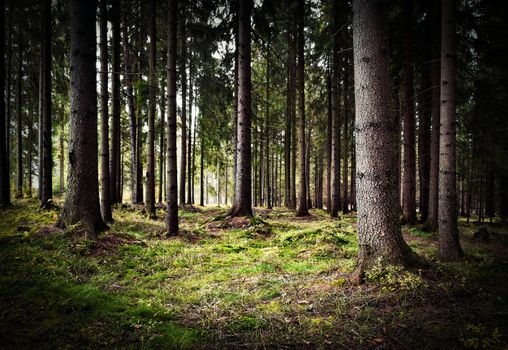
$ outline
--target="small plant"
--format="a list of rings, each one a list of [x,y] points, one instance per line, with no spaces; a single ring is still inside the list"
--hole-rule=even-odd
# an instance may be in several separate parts
[[[466,349],[499,349],[503,348],[502,336],[497,326],[491,333],[483,324],[467,324],[464,330],[460,339],[462,343]]]

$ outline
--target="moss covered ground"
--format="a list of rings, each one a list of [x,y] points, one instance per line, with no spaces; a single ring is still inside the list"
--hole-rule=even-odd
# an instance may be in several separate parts
[[[508,331],[508,230],[495,226],[486,226],[491,235],[488,241],[473,239],[478,225],[460,222],[461,240],[467,256],[462,262],[444,264],[436,259],[436,236],[413,228],[404,227],[404,236],[414,250],[432,262],[432,267],[410,271],[395,267],[377,266],[368,273],[366,283],[359,286],[349,284],[348,275],[354,267],[357,252],[356,218],[352,215],[333,220],[320,210],[313,210],[310,218],[300,219],[281,207],[270,211],[259,209],[255,219],[225,219],[226,208],[202,207],[181,210],[181,236],[169,238],[164,235],[163,210],[158,210],[158,220],[151,220],[142,215],[138,207],[124,206],[114,209],[114,224],[95,241],[88,241],[77,226],[61,230],[53,227],[59,210],[41,211],[34,200],[20,200],[11,208],[0,210],[0,348],[22,348],[53,349],[57,348],[208,349],[236,348],[407,349],[491,349],[505,348]]]

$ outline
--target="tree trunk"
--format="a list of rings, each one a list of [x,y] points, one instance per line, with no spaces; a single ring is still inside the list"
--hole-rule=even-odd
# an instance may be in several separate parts
[[[193,86],[193,74],[192,55],[191,51],[191,57],[189,60],[189,74],[190,72],[189,81],[189,104],[188,108],[189,114],[189,123],[187,143],[187,198],[186,203],[190,205],[192,204],[192,150],[192,131],[193,109],[193,101],[194,97]]]
[[[166,223],[169,236],[178,234],[178,194],[177,171],[177,149],[176,145],[177,141],[177,106],[176,102],[177,88],[177,74],[176,70],[177,52],[177,24],[178,0],[168,0],[168,50],[167,67],[168,99],[167,103],[168,107],[168,133],[167,138],[168,196]]]
[[[60,226],[72,225],[81,222],[90,237],[95,239],[98,231],[107,227],[101,217],[99,201],[97,154],[98,147],[97,136],[97,103],[96,80],[96,38],[95,29],[96,1],[85,2],[77,0],[71,0],[71,58],[70,62],[71,80],[71,114],[69,134],[69,179],[67,195],[59,221]]]
[[[160,125],[159,156],[159,187],[158,202],[161,203],[163,202],[163,191],[165,187],[164,178],[164,163],[165,153],[164,149],[165,121],[165,109],[166,105],[165,96],[165,83],[164,78],[161,85],[161,97],[160,102],[161,100],[160,106],[161,110],[160,117]]]
[[[187,36],[186,31],[185,4],[182,8],[183,16],[180,21],[181,27],[181,55],[180,59],[181,89],[182,87],[181,95],[182,99],[181,114],[181,147],[180,170],[180,179],[179,200],[180,206],[185,204],[186,171],[187,165],[186,166],[187,159],[187,76],[186,72],[187,66],[187,42],[186,44]]]
[[[59,191],[62,195],[65,190],[65,174],[64,161],[65,157],[64,142],[65,121],[64,114],[64,106],[61,106],[61,112],[60,125],[59,148],[59,169],[60,173],[59,184]],[[28,148],[31,150],[31,147]]]
[[[192,190],[191,195],[191,204],[194,204],[195,200],[195,188],[194,184],[196,168],[195,164],[196,152],[196,140],[197,120],[197,115],[194,119],[193,135],[192,140],[193,140],[192,147],[192,165],[191,186]]]
[[[200,200],[199,204],[200,206],[204,206],[204,143],[203,124],[202,126],[203,121],[201,119],[200,124]]]
[[[149,100],[148,123],[147,161],[146,178],[146,184],[145,207],[147,213],[149,217],[155,217],[155,128],[156,106],[156,94],[157,86],[156,73],[157,69],[156,64],[156,7],[155,0],[149,0],[149,15],[150,21],[149,25],[150,45],[149,74]]]
[[[99,4],[100,36],[100,70],[101,112],[100,128],[101,140],[100,154],[101,156],[100,200],[102,217],[105,222],[112,222],[112,217],[110,195],[115,193],[110,188],[109,149],[109,126],[108,103],[109,96],[108,87],[108,45],[107,34],[108,30],[107,21],[107,0],[100,0]]]
[[[265,85],[266,93],[266,99],[265,103],[266,107],[265,124],[265,156],[264,158],[266,162],[265,171],[265,193],[266,203],[267,209],[272,209],[272,183],[271,179],[272,171],[271,173],[270,148],[270,142],[272,130],[270,123],[271,123],[270,118],[270,45],[269,38],[266,47],[266,87]]]
[[[420,97],[418,105],[419,105],[418,150],[419,174],[419,210],[421,215],[420,222],[425,223],[428,218],[429,188],[430,164],[430,132],[431,116],[429,108],[430,93],[423,93]],[[424,84],[422,84],[423,89],[428,89],[428,79],[423,78]],[[428,71],[424,69],[424,76],[429,76]]]
[[[236,184],[238,165],[238,158],[237,154],[238,150],[237,146],[238,142],[238,119],[239,107],[238,103],[239,97],[239,81],[238,77],[239,67],[238,68],[239,60],[239,31],[238,33],[239,24],[238,17],[239,19],[238,4],[239,0],[233,0],[232,6],[233,8],[233,31],[235,47],[234,68],[234,83],[233,110],[233,149],[234,169],[233,180],[234,184],[233,189],[233,196],[232,207],[236,206],[235,205],[236,197],[236,192],[237,182]]]
[[[21,50],[22,45],[21,40],[21,33],[18,33],[18,40],[19,46],[17,67],[16,98],[16,198],[23,198],[23,147],[22,130],[23,126],[22,119],[22,67],[23,53]]]
[[[112,0],[111,16],[112,30],[112,113],[111,124],[112,128],[111,133],[111,140],[110,169],[110,200],[111,204],[121,202],[120,183],[120,174],[121,170],[120,163],[120,18],[120,0]]]
[[[432,102],[431,119],[431,138],[429,188],[429,202],[428,217],[426,225],[427,229],[433,232],[438,230],[438,206],[439,184],[438,180],[439,172],[439,146],[440,124],[440,46],[440,1],[433,0],[431,12],[432,34],[432,64],[431,68],[432,90],[431,96]]]
[[[305,216],[309,215],[307,207],[306,165],[305,124],[305,103],[304,80],[304,16],[305,18],[304,0],[298,0],[298,8],[297,12],[298,24],[297,54],[298,58],[297,71],[298,97],[299,119],[299,168],[300,172],[299,195],[298,208],[297,206],[296,216]]]
[[[349,114],[348,95],[349,86],[348,65],[348,61],[346,58],[344,61],[345,65],[344,74],[343,103],[344,101],[344,126],[343,157],[343,195],[342,206],[344,214],[349,213],[348,186],[348,180],[349,142],[349,122],[348,118]]]
[[[252,4],[251,0],[238,0],[238,35],[239,39],[238,54],[238,129],[237,156],[237,167],[235,197],[235,201],[230,212],[231,216],[253,216],[252,205],[251,174],[251,67],[251,35],[250,31],[251,25],[250,21]]]
[[[51,0],[44,0],[43,5],[43,16],[44,20],[43,31],[43,88],[42,111],[42,141],[43,149],[42,186],[41,207],[45,208],[49,207],[49,203],[52,198],[52,142],[51,138],[52,134],[51,105],[51,22]]]
[[[332,76],[330,67],[329,66],[327,77],[327,136],[326,146],[327,164],[327,191],[326,196],[327,204],[326,202],[327,211],[330,212],[332,204],[331,194],[332,184],[332,137],[333,133],[332,129],[333,121],[333,107],[332,100],[333,102],[332,81]]]
[[[394,119],[390,105],[390,98],[387,49],[384,39],[386,34],[379,5],[369,0],[353,0],[354,77],[356,113],[355,129],[356,133],[357,169],[358,233],[359,247],[357,271],[361,273],[379,259],[384,262],[406,264],[410,261],[412,254],[410,248],[403,240],[400,228],[396,186],[396,170],[394,166],[397,156]]]
[[[0,7],[0,207],[8,206],[11,204],[10,197],[10,181],[9,166],[7,137],[9,126],[6,122],[5,70],[5,0],[1,0]],[[7,100],[9,96],[9,89],[7,89]],[[9,27],[9,44],[10,42],[10,25]],[[8,56],[10,59],[10,54]],[[9,86],[9,81],[7,85]]]
[[[403,49],[404,53],[403,73],[401,101],[403,125],[403,140],[404,150],[403,165],[402,218],[403,222],[412,225],[416,224],[416,172],[415,131],[415,123],[414,104],[413,97],[414,93],[413,58],[413,41],[412,24],[413,9],[411,0],[405,0],[403,5],[404,23]]]
[[[286,105],[286,125],[284,137],[284,204],[286,208],[290,208],[291,198],[291,146],[292,135],[291,131],[291,112],[292,108],[291,83],[292,85],[291,67],[290,69],[292,53],[290,52],[292,48],[291,41],[291,33],[288,27],[287,35],[288,53],[287,60],[288,58],[287,67],[287,82]]]
[[[456,83],[455,79],[456,69],[456,31],[455,0],[442,0],[441,73],[441,106],[440,110],[441,120],[439,143],[440,154],[439,163],[439,196],[438,231],[439,255],[444,260],[454,260],[459,258],[463,255],[458,236],[457,217],[456,174],[456,128],[455,105]]]
[[[289,51],[291,54],[290,63],[291,79],[290,92],[289,92],[292,103],[291,104],[290,116],[291,120],[291,133],[292,137],[291,142],[291,169],[290,190],[291,196],[290,205],[290,209],[296,209],[296,183],[297,161],[297,142],[296,103],[296,31],[293,29],[292,41],[291,39]],[[293,12],[291,7],[289,11]]]

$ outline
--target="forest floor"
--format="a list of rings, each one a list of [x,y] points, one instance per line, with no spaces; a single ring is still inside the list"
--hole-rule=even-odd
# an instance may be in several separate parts
[[[164,235],[163,210],[158,210],[158,220],[149,220],[141,214],[140,207],[122,206],[114,211],[115,223],[95,241],[86,240],[78,226],[61,230],[54,227],[59,211],[40,211],[35,201],[21,199],[14,207],[0,211],[0,348],[186,348],[197,349],[242,348],[403,349],[506,348],[508,331],[508,229],[486,225],[490,235],[488,241],[473,239],[480,226],[460,222],[461,241],[467,257],[461,262],[444,264],[436,260],[436,236],[413,228],[403,227],[404,237],[415,251],[432,261],[431,269],[407,271],[397,267],[375,267],[367,276],[366,283],[359,286],[350,285],[347,278],[354,267],[357,252],[356,219],[353,215],[332,220],[322,210],[312,210],[310,218],[295,218],[292,212],[279,208],[272,211],[257,209],[255,219],[225,219],[226,208],[203,207],[180,210],[182,235],[170,238]]]

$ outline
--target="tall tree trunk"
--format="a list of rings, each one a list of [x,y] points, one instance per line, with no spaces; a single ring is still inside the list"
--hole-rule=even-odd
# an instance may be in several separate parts
[[[150,0],[149,5],[149,15],[150,21],[149,25],[150,47],[149,72],[149,102],[148,125],[147,159],[146,180],[146,186],[145,207],[147,214],[151,217],[155,217],[155,128],[156,106],[156,92],[157,88],[156,71],[157,70],[156,63],[156,7],[155,0]]]
[[[429,105],[430,93],[423,93],[420,97],[418,105],[419,105],[418,150],[419,172],[419,210],[421,215],[420,222],[425,223],[428,218],[429,188],[430,164],[430,133],[431,115]],[[428,87],[428,79],[423,78],[424,84],[421,86],[426,90]],[[424,75],[429,76],[427,70],[424,70]]]
[[[340,189],[340,112],[340,94],[339,90],[340,78],[339,69],[340,71],[339,62],[340,62],[338,53],[340,48],[339,35],[335,35],[333,40],[332,57],[332,106],[331,149],[331,196],[330,217],[337,217],[340,209],[340,198],[341,194]],[[333,18],[333,25],[334,31],[338,31],[338,18],[339,16],[338,1],[334,1]]]
[[[81,222],[90,237],[95,239],[98,231],[107,227],[101,217],[99,201],[97,154],[98,147],[97,136],[97,103],[96,80],[96,45],[95,22],[97,2],[93,1],[84,2],[79,0],[71,0],[71,58],[70,62],[71,80],[71,114],[69,134],[69,185],[63,209],[59,221],[60,226],[72,225]]]
[[[51,12],[51,0],[43,0],[43,16],[44,20],[43,31],[43,95],[42,122],[43,166],[41,208],[47,208],[52,197],[52,142],[51,138],[52,134],[51,105],[51,25],[52,21]]]
[[[287,36],[288,52],[287,61],[287,81],[286,104],[286,125],[284,137],[284,204],[286,208],[290,208],[291,198],[291,141],[293,136],[291,132],[291,117],[292,103],[291,88],[292,80],[290,64],[291,66],[292,49],[291,40],[291,33],[288,27]]]
[[[163,191],[165,186],[164,179],[164,163],[165,153],[164,149],[165,121],[165,111],[166,107],[165,94],[165,81],[163,78],[161,86],[160,110],[161,108],[160,119],[160,129],[159,152],[159,187],[158,202],[162,204],[163,198]]]
[[[186,44],[187,36],[186,31],[185,4],[182,7],[182,12],[183,16],[180,21],[181,29],[181,56],[180,61],[181,87],[182,89],[181,94],[182,98],[181,115],[181,147],[180,170],[180,180],[179,201],[180,205],[185,205],[185,197],[187,158],[187,76],[186,72],[187,66],[187,42]]]
[[[429,189],[429,202],[428,217],[426,225],[427,229],[434,232],[438,230],[438,207],[439,185],[438,179],[439,173],[439,153],[440,117],[440,50],[440,2],[437,0],[433,0],[431,11],[431,23],[433,29],[432,34],[432,62],[431,70],[432,90],[431,97],[432,101],[431,112],[431,139]]]
[[[297,67],[298,100],[299,118],[299,168],[300,172],[299,195],[299,199],[296,214],[298,216],[305,216],[309,215],[307,205],[306,167],[305,122],[305,103],[304,80],[304,21],[305,13],[304,4],[305,0],[298,0],[297,19],[298,22],[297,49],[298,62]]]
[[[30,112],[29,124],[28,133],[28,161],[27,159],[28,167],[28,198],[32,198],[33,193],[32,192],[32,176],[33,170],[32,166],[33,162],[32,148],[33,142],[33,123],[34,121],[33,112]],[[63,177],[63,174],[60,175]]]
[[[307,138],[306,143],[306,167],[305,165],[306,173],[306,182],[307,204],[307,208],[309,209],[313,207],[311,196],[310,181],[311,167],[310,169],[311,162],[312,146],[311,142],[312,128],[312,121],[309,117],[308,122],[308,131],[306,137]]]
[[[444,260],[454,260],[459,258],[463,255],[458,236],[457,215],[456,172],[456,128],[455,105],[456,83],[455,79],[456,71],[456,12],[454,0],[442,0],[441,73],[441,106],[440,110],[441,120],[439,143],[440,152],[439,165],[439,196],[438,231],[439,255]]]
[[[108,31],[107,20],[107,0],[100,0],[99,4],[100,36],[100,80],[101,102],[101,117],[100,121],[101,146],[100,153],[101,157],[100,200],[102,217],[105,222],[112,222],[112,217],[110,197],[111,193],[115,194],[110,188],[109,150],[109,126],[108,103],[109,96],[108,87],[108,44],[107,35]]]
[[[238,36],[239,40],[238,51],[238,124],[237,161],[237,171],[236,178],[235,201],[230,212],[231,216],[253,216],[252,205],[251,174],[251,37],[250,29],[251,27],[251,21],[250,21],[252,4],[251,0],[238,0]]]
[[[290,112],[291,124],[291,132],[292,136],[291,143],[291,179],[290,190],[291,196],[290,205],[290,209],[296,209],[296,203],[297,199],[296,192],[296,183],[297,161],[297,142],[296,103],[296,30],[293,30],[292,39],[290,43],[290,50],[291,56],[290,61],[291,81],[290,88],[291,108]],[[289,11],[293,12],[291,7]]]
[[[64,106],[61,106],[60,113],[61,113],[60,124],[59,147],[59,169],[60,173],[59,180],[59,191],[62,195],[65,190],[65,167],[64,163],[65,159],[64,140],[65,125],[64,110]]]
[[[125,78],[128,112],[130,124],[130,142],[131,164],[131,202],[136,204],[137,175],[136,177],[137,167],[137,154],[136,150],[137,140],[137,136],[136,105],[134,101],[134,95],[132,77],[132,58],[129,45],[129,40],[127,19],[123,17],[122,25],[123,37],[123,41]]]
[[[327,189],[326,196],[327,204],[326,202],[327,211],[331,211],[331,204],[332,202],[331,195],[332,181],[331,183],[332,175],[332,140],[333,130],[332,132],[333,109],[332,100],[333,102],[332,91],[332,76],[330,66],[327,73],[327,136],[326,146],[327,164]]]
[[[200,124],[200,200],[199,204],[200,206],[204,206],[204,143],[203,124],[202,126],[203,122],[201,119]]]
[[[167,138],[168,196],[166,223],[169,236],[178,234],[178,194],[177,171],[177,149],[176,145],[177,141],[177,110],[176,112],[177,78],[176,66],[177,58],[177,26],[178,0],[168,0],[168,44],[167,42],[168,52],[167,67],[168,99],[167,103],[168,109],[168,133]]]
[[[120,0],[111,0],[112,46],[112,94],[111,143],[110,166],[110,198],[111,204],[121,202],[120,180],[121,178],[120,153],[120,66]]]
[[[356,160],[355,139],[353,135],[351,143],[351,149],[352,153],[351,158],[351,167],[350,171],[351,185],[350,198],[351,208],[353,211],[357,211],[356,198]],[[356,125],[355,124],[355,119],[353,119],[352,122],[352,126]]]
[[[193,101],[194,97],[193,86],[193,77],[192,52],[190,53],[189,66],[189,104],[188,108],[189,114],[189,122],[187,144],[187,198],[186,203],[190,205],[192,204],[192,142],[192,132],[193,110]]]
[[[21,48],[23,44],[21,42],[21,32],[18,32],[18,38],[19,46],[17,67],[16,98],[16,131],[17,135],[16,140],[16,198],[23,198],[23,145],[22,130],[23,126],[22,119],[22,67],[23,53]]]
[[[266,45],[266,87],[265,85],[266,93],[266,98],[265,133],[265,155],[264,159],[266,160],[265,173],[265,193],[266,203],[267,209],[272,209],[272,186],[271,175],[270,148],[270,142],[272,130],[270,123],[271,123],[270,116],[270,38]]]
[[[363,271],[379,259],[386,262],[407,264],[412,256],[411,250],[402,237],[399,219],[396,185],[396,170],[394,166],[397,158],[397,143],[393,131],[395,127],[390,102],[387,48],[384,40],[386,36],[380,6],[371,0],[353,0],[354,15],[353,24],[354,69],[356,116],[355,126],[356,134],[357,166],[358,234],[359,245],[358,260],[358,271],[360,277]]]
[[[416,224],[416,180],[415,123],[414,102],[413,97],[414,93],[413,56],[413,27],[413,23],[412,19],[413,13],[412,0],[405,0],[403,5],[404,23],[404,28],[403,45],[404,57],[401,101],[403,125],[403,137],[404,151],[403,164],[404,168],[403,173],[403,179],[402,218],[403,222],[412,225]]]
[[[192,140],[193,140],[192,149],[192,165],[191,186],[192,190],[191,195],[191,204],[195,204],[195,183],[194,185],[196,168],[195,162],[196,154],[196,142],[197,122],[197,115],[194,119],[193,135]]]
[[[344,59],[345,66],[344,73],[343,101],[344,105],[344,126],[343,157],[343,171],[342,175],[343,179],[343,198],[342,205],[343,213],[349,213],[348,186],[348,181],[349,141],[349,103],[348,105],[349,75],[348,60]]]
[[[238,30],[239,26],[239,14],[238,10],[239,0],[233,0],[232,6],[233,8],[233,31],[235,48],[234,67],[234,80],[233,113],[233,149],[234,169],[233,180],[234,184],[233,189],[233,196],[232,207],[236,206],[235,205],[236,197],[236,192],[237,182],[236,184],[238,165],[238,150],[237,146],[238,142],[238,119],[239,107],[238,103],[239,97],[239,81],[238,77],[239,69],[239,34]]]
[[[8,206],[11,204],[10,197],[10,180],[9,167],[8,150],[9,148],[7,143],[9,126],[6,122],[5,70],[5,0],[0,0],[0,80],[0,207]],[[7,89],[7,101],[9,98],[9,89]],[[9,24],[9,44],[10,42],[10,22]],[[9,86],[10,78],[7,85]],[[8,56],[10,59],[10,54]]]

